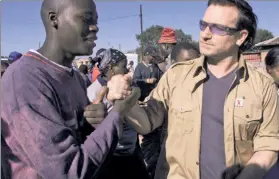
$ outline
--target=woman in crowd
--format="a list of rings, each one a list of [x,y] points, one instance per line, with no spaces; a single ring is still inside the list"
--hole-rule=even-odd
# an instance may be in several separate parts
[[[116,150],[112,159],[108,164],[108,170],[104,171],[103,176],[100,177],[100,179],[110,179],[114,178],[125,179],[147,179],[148,175],[143,162],[140,152],[136,131],[131,127],[124,123],[123,135],[118,144]],[[87,92],[88,97],[90,101],[96,104],[101,102],[105,104],[105,107],[108,113],[112,109],[113,105],[106,99],[106,85],[109,80],[115,75],[122,74],[126,74],[130,71],[127,68],[127,59],[125,55],[121,52],[117,50],[113,49],[108,49],[99,54],[98,69],[100,70],[100,74],[92,85],[88,87]],[[94,127],[98,127],[98,121],[89,121]]]
[[[100,49],[96,52],[96,57],[92,59],[92,69],[93,67],[92,72],[92,77],[91,81],[94,82],[95,82],[95,81],[100,74],[100,72],[98,68],[98,61],[100,61],[100,54],[102,54],[102,52],[103,52],[107,49],[102,48]]]
[[[277,47],[272,49],[268,52],[268,53],[265,59],[266,69],[269,74],[273,77],[278,87],[278,96],[279,94],[279,47]],[[279,159],[273,168],[271,168],[271,169],[266,176],[265,179],[273,179],[278,178],[279,174]]]
[[[279,88],[279,47],[277,47],[272,49],[268,52],[268,53],[265,60],[266,68],[267,72],[273,77],[276,82],[276,83]]]

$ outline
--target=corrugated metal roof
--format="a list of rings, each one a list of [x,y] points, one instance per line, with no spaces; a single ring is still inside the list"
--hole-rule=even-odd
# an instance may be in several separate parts
[[[275,45],[279,45],[279,36],[275,37],[271,39],[261,42],[255,45],[257,47],[264,46]]]

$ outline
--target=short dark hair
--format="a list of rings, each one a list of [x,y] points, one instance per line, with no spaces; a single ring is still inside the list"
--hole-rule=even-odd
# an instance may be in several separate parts
[[[265,63],[267,67],[271,68],[275,68],[275,67],[279,66],[279,47],[274,47],[276,48],[272,48],[268,53],[265,59]]]
[[[129,64],[130,65],[134,65],[134,61],[130,61]]]
[[[181,50],[184,50],[191,51],[190,56],[194,56],[190,58],[195,58],[194,55],[196,54],[194,54],[195,52],[198,56],[200,54],[199,50],[191,43],[187,42],[183,42],[181,43],[180,43],[174,46],[174,47],[171,53],[171,59],[175,61],[179,60],[178,59],[179,53],[180,55]]]
[[[87,74],[88,72],[88,66],[83,64],[79,66],[79,71],[84,74]]]
[[[257,26],[257,21],[258,21],[257,17],[254,13],[252,8],[247,1],[243,0],[209,0],[208,2],[208,6],[212,5],[229,6],[233,6],[237,8],[239,12],[238,23],[237,21],[236,27],[239,31],[240,30],[246,29],[249,33],[248,36],[244,42],[240,47],[240,51],[242,52],[251,48],[253,45],[256,34]]]

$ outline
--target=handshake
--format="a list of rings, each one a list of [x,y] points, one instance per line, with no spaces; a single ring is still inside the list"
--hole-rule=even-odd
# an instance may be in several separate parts
[[[107,89],[108,91],[106,96],[108,100],[112,103],[113,103],[113,107],[111,111],[117,112],[118,114],[119,112],[122,117],[124,115],[137,103],[141,93],[139,88],[135,87],[132,87],[132,80],[131,76],[129,74],[125,75],[116,75],[111,78],[107,85]],[[100,103],[98,104],[91,104],[86,107],[84,114],[84,116],[90,124],[96,124],[96,125],[101,123],[105,117],[106,111],[104,104]]]

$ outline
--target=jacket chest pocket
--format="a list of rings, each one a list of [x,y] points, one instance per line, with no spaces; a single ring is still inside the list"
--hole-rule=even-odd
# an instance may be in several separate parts
[[[175,105],[170,108],[169,125],[170,129],[171,129],[170,133],[183,134],[189,134],[193,131],[194,125],[194,109],[189,105],[183,105],[181,106]]]
[[[258,105],[251,103],[251,105],[249,105],[245,108],[237,108],[237,106],[234,110],[234,121],[235,139],[237,140],[248,141],[252,141],[254,137],[257,133],[259,129],[262,122],[262,109],[261,105]]]

